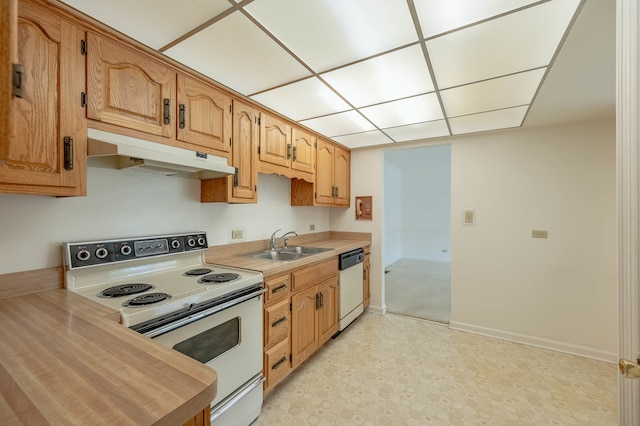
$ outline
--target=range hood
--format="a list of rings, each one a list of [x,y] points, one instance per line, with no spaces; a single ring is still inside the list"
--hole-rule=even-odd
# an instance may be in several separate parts
[[[202,179],[207,179],[223,177],[235,173],[235,169],[228,164],[225,158],[190,150],[170,146],[94,129],[88,128],[88,157],[98,157],[113,156],[117,157],[117,167],[121,169],[130,169],[168,176],[178,176]]]

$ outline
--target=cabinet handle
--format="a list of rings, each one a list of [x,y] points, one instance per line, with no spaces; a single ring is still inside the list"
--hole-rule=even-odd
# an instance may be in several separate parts
[[[297,161],[297,147],[294,146],[293,149],[293,161]]]
[[[239,170],[236,166],[235,168],[233,180],[233,185],[234,187],[238,187],[239,183]]]
[[[335,197],[338,198],[339,196],[339,187],[336,186],[335,189]]]
[[[288,357],[284,356],[276,362],[271,366],[271,369],[274,370],[278,368],[285,362],[286,362],[287,358]]]
[[[12,94],[18,98],[24,98],[25,94],[25,69],[23,65],[14,63],[12,66],[13,79],[12,86]]]
[[[170,99],[166,98],[163,99],[164,111],[163,110],[164,118],[164,124],[168,125],[169,123],[170,125]]]
[[[320,297],[320,293],[316,293],[316,310],[319,310],[321,307]]]
[[[287,159],[290,159],[291,157],[291,144],[287,144]]]
[[[271,293],[274,294],[283,290],[289,287],[288,286],[286,283],[284,283],[279,286],[271,290]]]
[[[74,166],[74,143],[73,139],[69,136],[65,136],[63,140],[64,148],[64,168],[69,171],[73,170]]]
[[[278,326],[287,321],[287,317],[283,317],[271,323],[272,328],[274,328]]]
[[[180,129],[184,129],[186,125],[185,118],[185,106],[184,104],[180,104],[179,107],[179,125]]]
[[[322,308],[324,306],[323,293],[320,293],[320,308]]]

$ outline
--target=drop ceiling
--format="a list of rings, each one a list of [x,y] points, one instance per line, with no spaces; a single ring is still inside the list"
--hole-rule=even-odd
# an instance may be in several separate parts
[[[105,0],[98,2],[67,0],[65,3],[271,109],[350,148],[397,143],[522,126],[536,100],[564,43],[588,0],[306,0],[192,0],[185,2],[170,0]]]

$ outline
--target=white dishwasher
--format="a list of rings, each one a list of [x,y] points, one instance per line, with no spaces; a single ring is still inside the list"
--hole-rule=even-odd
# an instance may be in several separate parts
[[[363,312],[363,272],[364,250],[362,248],[344,253],[339,256],[339,283],[340,281],[339,331],[343,330]]]

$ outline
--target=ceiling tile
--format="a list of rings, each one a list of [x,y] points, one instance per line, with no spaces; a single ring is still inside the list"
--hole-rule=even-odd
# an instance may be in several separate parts
[[[311,74],[304,67],[240,12],[235,12],[225,18],[164,52],[170,57],[245,95],[267,89],[297,79],[303,78]]]
[[[480,1],[476,0],[414,0],[416,10],[424,37],[427,38],[507,12],[534,3],[540,0],[484,0]]]
[[[581,0],[555,0],[502,17],[436,38],[427,41],[427,47],[438,85],[442,89],[548,65],[551,60],[578,5]]]
[[[434,90],[432,81],[422,49],[418,44],[410,47],[390,53],[321,75],[331,86],[338,91],[351,103],[356,107],[360,107],[430,92]]]
[[[354,134],[331,138],[335,141],[351,149],[370,146],[389,144],[394,142],[381,132],[376,130],[368,132]]]
[[[308,65],[317,72],[323,71],[404,45],[417,41],[417,36],[406,0],[371,0],[351,1],[319,0],[311,2],[296,0],[255,0],[244,8]]]
[[[501,110],[458,117],[448,119],[453,135],[475,132],[485,131],[506,128],[519,127],[527,111],[528,106],[519,106],[521,107],[510,108]]]
[[[69,5],[127,35],[155,49],[159,49],[183,35],[189,31],[230,8],[231,4],[226,0],[191,0],[186,8],[184,3],[173,0],[135,1],[129,0],[92,1],[80,0],[63,0]]]
[[[386,128],[435,120],[443,118],[443,114],[438,101],[436,94],[432,93],[413,97],[359,109],[361,112],[375,124],[379,128]]]
[[[383,131],[397,142],[401,142],[440,137],[449,135],[449,131],[445,120],[436,120],[438,121],[433,121],[411,125],[383,129]]]
[[[317,78],[313,77],[252,96],[251,98],[260,103],[294,120],[300,120],[322,116],[344,111],[351,109],[348,104],[340,98],[323,83]]]
[[[480,112],[530,104],[547,68],[545,68],[517,74],[441,91],[442,100],[448,117],[471,114]]]
[[[303,121],[299,123],[322,134],[329,137],[367,131],[376,129],[373,125],[357,112],[352,110],[344,112]]]

